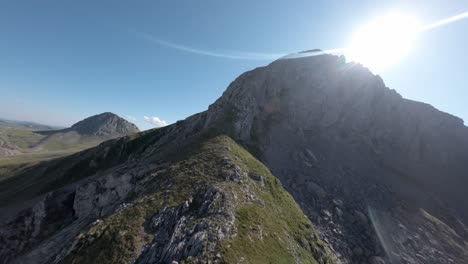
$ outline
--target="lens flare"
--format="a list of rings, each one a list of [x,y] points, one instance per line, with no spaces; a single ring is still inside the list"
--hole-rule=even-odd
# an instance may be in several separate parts
[[[403,57],[410,51],[421,27],[415,18],[399,14],[391,14],[382,17],[364,26],[354,33],[353,38],[346,54],[349,60],[358,62],[374,70],[380,70],[399,61]]]

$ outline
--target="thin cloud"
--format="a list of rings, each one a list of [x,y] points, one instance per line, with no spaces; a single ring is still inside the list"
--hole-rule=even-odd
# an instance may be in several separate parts
[[[330,49],[320,52],[295,53],[291,54],[285,53],[262,53],[250,52],[228,51],[215,51],[196,48],[164,40],[156,37],[147,33],[139,32],[133,32],[140,38],[165,47],[189,53],[219,58],[239,60],[275,60],[279,58],[284,59],[290,59],[320,55],[326,53],[343,53],[347,48]],[[432,29],[438,27],[464,19],[468,17],[468,11],[460,14],[425,25],[420,28],[421,31]]]
[[[195,54],[214,57],[227,59],[242,60],[274,60],[285,55],[286,54],[266,53],[245,52],[231,51],[232,52],[226,51],[220,52],[214,51],[195,48],[188,46],[171,42],[158,38],[146,33],[136,33],[138,37],[159,45],[167,47],[173,49]]]
[[[152,117],[144,116],[144,120],[149,123],[155,126],[156,127],[160,127],[167,126],[168,124],[167,122],[163,120],[158,117]]]
[[[451,17],[434,22],[426,25],[421,28],[422,31],[425,30],[431,29],[448,24],[463,19],[468,18],[468,12],[464,12],[464,13],[459,14]]]
[[[327,54],[343,53],[344,52],[348,49],[346,48],[335,48],[337,49],[332,49],[321,51],[323,50],[315,50],[289,54],[280,58],[281,59],[295,59],[300,58],[309,57]]]

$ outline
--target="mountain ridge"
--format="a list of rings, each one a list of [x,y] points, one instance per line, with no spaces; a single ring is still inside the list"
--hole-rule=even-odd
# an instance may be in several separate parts
[[[334,214],[333,196],[359,204],[357,217],[364,215],[369,223],[367,207],[373,203],[392,207],[380,206],[382,211],[409,201],[414,206],[424,206],[439,217],[448,217],[451,225],[465,235],[468,208],[463,189],[467,182],[468,140],[468,130],[461,119],[441,112],[431,106],[404,99],[395,91],[387,88],[380,77],[374,75],[367,69],[357,64],[345,62],[344,58],[330,55],[278,60],[265,67],[261,67],[243,74],[234,81],[216,103],[210,106],[208,122],[214,124],[228,115],[232,125],[222,128],[232,138],[251,148],[282,182],[286,189],[291,192],[307,213],[309,207],[312,212],[326,210],[322,214],[308,213],[309,217],[316,223],[326,217],[328,222]],[[343,231],[353,233],[349,236],[353,241],[336,241],[335,246],[346,255],[345,259],[359,261],[359,256],[352,255],[353,250],[371,242],[377,235],[370,235],[362,240],[356,240],[360,232],[373,232],[371,228],[356,229],[348,224],[354,218],[352,211],[348,219],[343,220]],[[405,256],[405,247],[399,247],[399,257],[412,259],[411,263],[432,262],[427,259],[418,261],[417,256]],[[331,227],[322,228],[332,241],[338,237],[330,231],[341,228],[334,221]],[[357,195],[351,191],[362,189],[369,191],[364,195]],[[377,247],[363,250],[378,252],[384,250]],[[392,197],[396,191],[398,199]],[[340,207],[338,215],[342,215]]]
[[[200,262],[205,261],[258,263],[272,261],[269,256],[281,251],[287,262],[387,263],[462,263],[468,261],[467,203],[460,200],[467,182],[468,147],[467,128],[462,121],[424,104],[415,104],[386,87],[382,79],[360,65],[345,62],[344,58],[330,55],[284,59],[242,74],[231,83],[221,97],[205,111],[166,127],[107,141],[94,148],[39,165],[0,182],[0,209],[7,213],[6,206],[17,206],[9,215],[17,215],[17,220],[3,223],[0,240],[13,246],[0,251],[1,256],[32,264],[42,250],[49,249],[56,262],[80,261],[89,257],[108,257],[113,261],[125,263],[130,257],[142,264],[152,259],[141,253],[150,248],[157,248],[162,225],[157,224],[148,234],[156,236],[146,240],[144,233],[129,233],[130,244],[121,244],[126,226],[104,225],[102,229],[90,225],[80,226],[82,220],[110,223],[115,218],[122,220],[132,219],[130,215],[122,218],[120,210],[139,211],[138,198],[157,190],[195,185],[210,186],[214,177],[223,183],[242,191],[226,198],[228,203],[236,203],[246,195],[248,201],[268,201],[256,191],[246,191],[252,182],[258,187],[270,172],[252,172],[260,164],[239,154],[238,144],[251,152],[279,181],[268,181],[288,191],[319,233],[312,241],[296,233],[296,224],[278,214],[271,220],[251,222],[256,217],[240,213],[235,216],[238,234],[244,236],[243,247],[216,248],[223,243],[202,244],[201,251],[192,252],[183,242],[181,251],[167,250],[168,254],[152,253],[164,263],[175,261]],[[165,199],[153,198],[167,209],[149,205],[150,214],[137,221],[136,226],[146,226],[168,210],[168,217],[184,210]],[[278,227],[292,232],[287,237],[295,237],[294,242],[263,248],[264,233],[272,235]],[[183,241],[194,233],[175,232],[161,235]],[[215,148],[191,148],[197,142],[212,142],[223,142]],[[103,255],[91,250],[110,238],[118,243],[102,247]],[[215,228],[217,222],[202,213],[205,224]],[[283,206],[267,208],[274,211],[296,206],[289,202]],[[49,218],[55,212],[63,212],[66,220]],[[123,259],[116,258],[120,249],[128,253]],[[30,227],[31,218],[44,225]],[[204,196],[198,203],[211,203],[210,198]],[[37,200],[35,207],[19,205]],[[268,189],[268,196],[278,197],[273,189]],[[285,221],[273,228],[270,224],[277,220]],[[25,229],[29,230],[23,238],[17,236]],[[230,207],[226,204],[217,209],[224,211]],[[56,226],[54,230],[47,230],[42,226]],[[181,223],[177,217],[170,223]],[[282,236],[279,241],[291,241]],[[183,187],[180,194],[188,192]]]
[[[22,128],[32,130],[49,130],[58,129],[62,127],[48,125],[42,124],[35,122],[27,121],[13,120],[2,118],[0,118],[0,128],[6,127],[11,128]]]

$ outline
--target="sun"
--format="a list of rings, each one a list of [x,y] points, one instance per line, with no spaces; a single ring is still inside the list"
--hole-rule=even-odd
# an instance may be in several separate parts
[[[378,18],[378,19],[364,26],[354,33],[351,43],[346,53],[348,60],[358,62],[371,69],[378,71],[383,69],[390,65],[394,64],[406,55],[412,48],[420,28],[418,21],[413,17],[400,14],[389,14]]]

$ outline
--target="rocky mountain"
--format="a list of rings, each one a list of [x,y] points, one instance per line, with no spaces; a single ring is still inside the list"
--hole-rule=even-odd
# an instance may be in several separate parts
[[[275,61],[269,65],[244,73],[231,83],[225,93],[206,111],[166,127],[108,141],[94,148],[65,157],[45,162],[10,175],[0,183],[0,259],[7,263],[233,263],[468,263],[468,205],[464,188],[468,182],[468,130],[460,119],[442,112],[428,105],[408,100],[386,87],[381,78],[360,65],[346,62],[344,58],[330,55],[311,56],[301,53]]]
[[[69,128],[64,129],[60,130],[48,131],[37,131],[41,134],[48,135],[59,133],[75,132],[83,136],[93,137],[108,138],[108,139],[133,134],[139,132],[139,129],[133,124],[115,114],[108,112],[103,113],[89,117],[76,123]]]
[[[235,140],[246,146],[262,160],[281,181],[313,222],[317,225],[324,238],[344,262],[361,263],[373,255],[384,257],[391,263],[468,263],[467,241],[468,205],[465,188],[468,182],[468,130],[461,119],[439,111],[429,105],[404,99],[393,90],[387,88],[380,77],[374,75],[362,66],[345,62],[343,57],[324,55],[278,60],[267,66],[246,73],[237,78],[218,101],[207,111],[207,127],[227,118],[231,121],[220,127]]]
[[[32,130],[32,127],[28,125],[26,128],[17,124],[30,124],[29,122],[21,122],[17,121],[8,127],[0,127],[0,177],[3,175],[2,168],[9,165],[22,164],[63,156],[95,146],[106,140],[133,134],[139,132],[138,128],[133,124],[118,116],[112,113],[103,113],[98,115],[92,116],[80,121],[69,128],[64,129],[46,130]],[[36,129],[42,126],[35,126]]]

